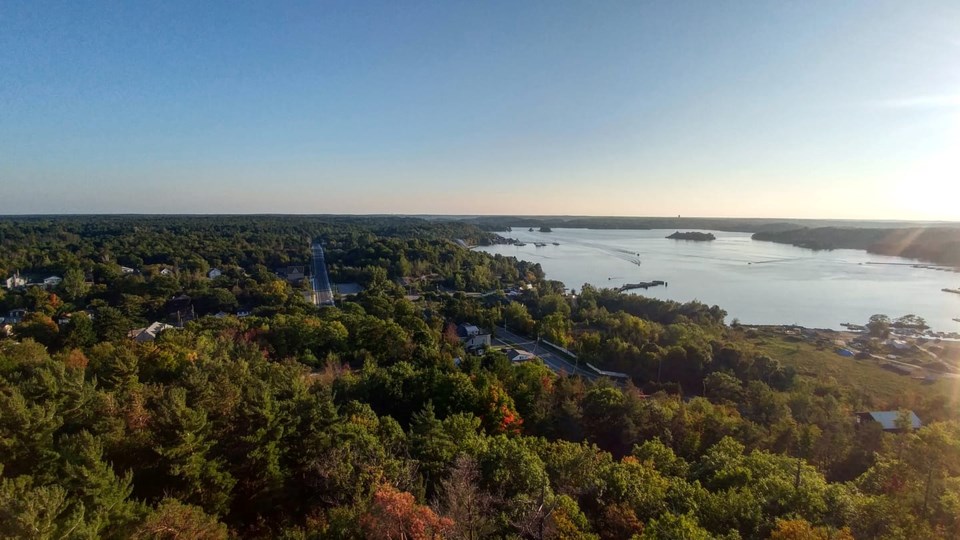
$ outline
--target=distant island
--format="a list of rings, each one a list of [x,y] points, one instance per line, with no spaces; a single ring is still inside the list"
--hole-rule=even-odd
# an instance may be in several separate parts
[[[680,232],[678,231],[665,238],[679,240],[702,241],[712,241],[717,238],[712,233],[694,232],[696,231],[688,232]]]
[[[539,230],[539,232],[546,233],[552,232],[552,230],[550,227],[546,226],[541,226]]]

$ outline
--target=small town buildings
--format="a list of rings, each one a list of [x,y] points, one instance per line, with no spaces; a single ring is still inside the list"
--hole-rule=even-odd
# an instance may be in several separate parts
[[[4,287],[8,289],[13,289],[23,287],[27,284],[27,279],[20,276],[19,272],[16,272],[14,275],[7,278],[3,282]]]
[[[10,311],[4,321],[7,324],[19,324],[28,312],[28,310],[24,308],[17,308]]]
[[[172,269],[168,268],[164,267],[166,268],[161,269],[159,273],[164,276],[172,276],[174,273]]]
[[[506,351],[507,358],[514,363],[518,363],[534,359],[536,356],[531,352],[520,349],[513,348]]]
[[[863,425],[875,422],[879,423],[883,431],[892,432],[898,432],[902,431],[898,424],[901,412],[895,410],[891,411],[877,411],[861,412],[855,413],[857,425]],[[907,415],[906,418],[908,421],[911,429],[918,429],[922,427],[922,423],[918,416],[912,411],[905,411]]]
[[[207,276],[210,279],[216,279],[216,278],[221,276],[223,272],[219,269],[217,268],[213,268],[208,271]]]
[[[128,337],[139,343],[148,341],[152,341],[161,333],[166,330],[174,328],[173,326],[159,322],[155,322],[148,326],[148,327],[132,330],[128,333]]]
[[[481,350],[490,347],[491,343],[491,335],[481,332],[480,328],[470,323],[463,323],[458,326],[456,332],[458,337],[466,350],[472,352]]]
[[[64,279],[58,276],[51,276],[44,279],[42,283],[45,288],[50,289],[54,288],[60,285],[60,284]]]
[[[120,270],[122,274],[131,274],[135,273],[135,269],[120,265]]]

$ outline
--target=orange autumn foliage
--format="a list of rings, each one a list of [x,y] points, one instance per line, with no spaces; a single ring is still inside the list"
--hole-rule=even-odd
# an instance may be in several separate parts
[[[85,369],[89,363],[88,359],[82,351],[78,349],[72,349],[64,356],[64,363],[68,368]]]
[[[848,529],[833,530],[822,527],[815,527],[805,520],[801,519],[793,519],[791,520],[778,520],[776,529],[771,532],[770,540],[853,540],[853,537]]]
[[[454,523],[448,518],[439,517],[430,507],[417,504],[413,495],[407,492],[402,492],[389,485],[382,485],[375,494],[369,510],[361,517],[360,524],[366,538],[373,540],[427,540],[442,539],[446,533],[450,531]]]

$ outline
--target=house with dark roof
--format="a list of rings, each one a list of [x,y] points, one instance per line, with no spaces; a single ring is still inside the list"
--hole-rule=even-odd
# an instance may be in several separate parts
[[[303,266],[288,266],[277,271],[277,275],[291,283],[295,284],[301,282],[305,277],[305,271]]]
[[[877,411],[861,412],[855,413],[857,425],[865,425],[874,422],[879,423],[883,431],[892,432],[899,432],[903,430],[897,425],[901,412],[895,410],[891,411]],[[918,429],[922,427],[922,423],[918,416],[912,411],[905,411],[907,414],[906,419],[909,423],[911,429]]]
[[[28,310],[24,308],[17,308],[10,311],[4,322],[12,325],[19,324],[28,312]]]
[[[181,328],[188,322],[196,319],[196,315],[191,296],[182,294],[174,297],[166,303],[165,308],[166,317],[167,321]]]
[[[357,283],[334,283],[333,287],[336,293],[341,296],[354,296],[358,294],[363,291],[363,287]]]

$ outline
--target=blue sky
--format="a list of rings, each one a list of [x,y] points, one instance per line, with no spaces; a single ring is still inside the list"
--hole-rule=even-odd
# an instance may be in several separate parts
[[[636,2],[57,2],[0,2],[0,214],[129,212],[188,213],[369,213],[675,215],[916,219],[960,219],[960,6],[954,1]]]

